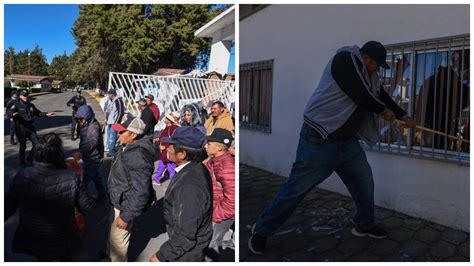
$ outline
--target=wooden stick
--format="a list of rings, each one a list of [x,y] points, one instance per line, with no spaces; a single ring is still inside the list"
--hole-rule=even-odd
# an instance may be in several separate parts
[[[451,139],[453,139],[464,142],[469,143],[470,143],[470,141],[466,139],[463,139],[459,137],[451,135],[449,135],[443,132],[434,130],[429,128],[424,127],[419,125],[416,125],[416,128],[422,130],[430,132],[436,134],[444,136],[446,136]],[[402,125],[406,123],[405,122],[401,120],[396,119],[396,121],[400,122]]]

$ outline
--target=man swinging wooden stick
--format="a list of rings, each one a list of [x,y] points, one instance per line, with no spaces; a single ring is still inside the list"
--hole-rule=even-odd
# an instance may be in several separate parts
[[[374,184],[371,167],[368,163],[364,150],[360,146],[359,139],[373,146],[379,139],[378,114],[386,121],[402,120],[405,127],[414,128],[416,124],[391,98],[383,89],[376,73],[379,67],[390,68],[386,62],[386,50],[379,42],[369,41],[361,49],[357,46],[342,47],[329,62],[324,70],[320,82],[306,105],[304,113],[304,123],[301,130],[297,153],[289,178],[261,215],[254,226],[252,235],[248,242],[249,248],[255,255],[263,254],[267,238],[281,226],[290,216],[309,191],[322,182],[335,171],[343,181],[354,199],[357,209],[353,222],[352,234],[358,237],[385,238],[389,235],[384,228],[375,224],[374,205]]]

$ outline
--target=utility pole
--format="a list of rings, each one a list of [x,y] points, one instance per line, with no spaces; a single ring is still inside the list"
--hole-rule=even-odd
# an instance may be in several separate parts
[[[31,75],[30,68],[30,57],[31,53],[29,51],[28,56],[28,75]],[[30,89],[30,81],[28,81],[28,89]]]
[[[28,56],[28,75],[31,75],[30,70],[30,58],[31,54],[29,51]]]

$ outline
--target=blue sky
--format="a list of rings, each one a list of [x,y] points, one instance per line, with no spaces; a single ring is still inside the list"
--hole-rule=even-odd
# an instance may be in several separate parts
[[[43,49],[43,53],[47,58],[49,64],[55,55],[62,55],[65,51],[69,56],[76,48],[71,32],[72,25],[80,13],[77,5],[5,5],[4,14],[4,23],[5,27],[4,34],[4,46],[6,50],[10,46],[14,47],[16,52],[27,49],[32,50],[37,44]]]
[[[76,48],[71,32],[73,24],[79,14],[79,10],[77,5],[34,5],[6,4],[4,11],[4,21],[5,27],[4,34],[4,48],[14,47],[16,52],[27,49],[32,50],[37,44],[43,49],[43,53],[47,58],[49,64],[52,59],[55,55],[61,55],[65,52],[69,56]],[[229,72],[235,72],[235,52],[232,48],[229,68]]]

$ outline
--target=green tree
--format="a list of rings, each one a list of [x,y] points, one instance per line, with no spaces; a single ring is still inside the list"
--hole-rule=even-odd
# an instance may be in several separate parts
[[[41,49],[38,45],[31,51],[27,50],[21,51],[15,55],[14,61],[15,63],[15,74],[33,75],[48,76],[48,66],[46,58],[43,54]]]
[[[8,75],[15,74],[15,52],[13,47],[9,47],[8,50],[5,50],[4,55],[4,76]]]
[[[75,22],[72,31],[78,47],[76,51],[73,73],[75,81],[96,82],[101,87],[105,87],[108,77],[108,71],[115,71],[123,69],[119,67],[120,61],[118,56],[120,45],[118,41],[114,39],[113,34],[115,26],[112,22],[114,13],[112,9],[118,8],[112,5],[79,5],[80,14],[78,18]]]
[[[154,5],[150,6],[148,16],[150,19],[152,31],[155,38],[154,47],[159,53],[155,60],[154,70],[158,67],[192,68],[197,64],[206,64],[208,56],[199,56],[209,54],[210,48],[210,40],[199,38],[194,36],[194,32],[212,19],[220,10],[213,10],[213,5],[173,5]]]
[[[106,87],[109,71],[142,73],[146,74],[154,72],[158,68],[164,67],[179,68],[192,68],[197,64],[203,64],[207,61],[210,47],[210,40],[195,37],[194,32],[214,17],[221,9],[213,9],[213,5],[79,5],[79,18],[75,21],[72,32],[78,48],[71,60],[74,62],[72,69],[72,76],[75,81],[94,81],[102,87]]]
[[[33,51],[31,51],[30,59],[31,61],[31,73],[32,75],[36,75],[47,76],[48,74],[48,65],[46,57],[42,52],[42,49],[41,49],[38,44]]]
[[[63,55],[53,57],[52,61],[48,68],[48,73],[50,78],[54,80],[60,80],[64,81],[69,75],[70,73],[69,58],[65,52],[64,53]]]
[[[48,73],[50,78],[54,80],[59,80],[64,81],[62,85],[68,87],[66,88],[71,88],[80,82],[75,82],[73,76],[73,71],[74,61],[72,55],[68,56],[65,51],[63,55],[56,56],[52,59],[51,63],[48,68]]]
[[[69,58],[70,74],[68,78],[68,79],[72,81],[76,84],[82,84],[86,82],[87,82],[87,78],[85,76],[85,72],[87,71],[83,71],[82,66],[84,65],[84,61],[80,55],[79,50],[80,49],[76,49],[71,55]]]

